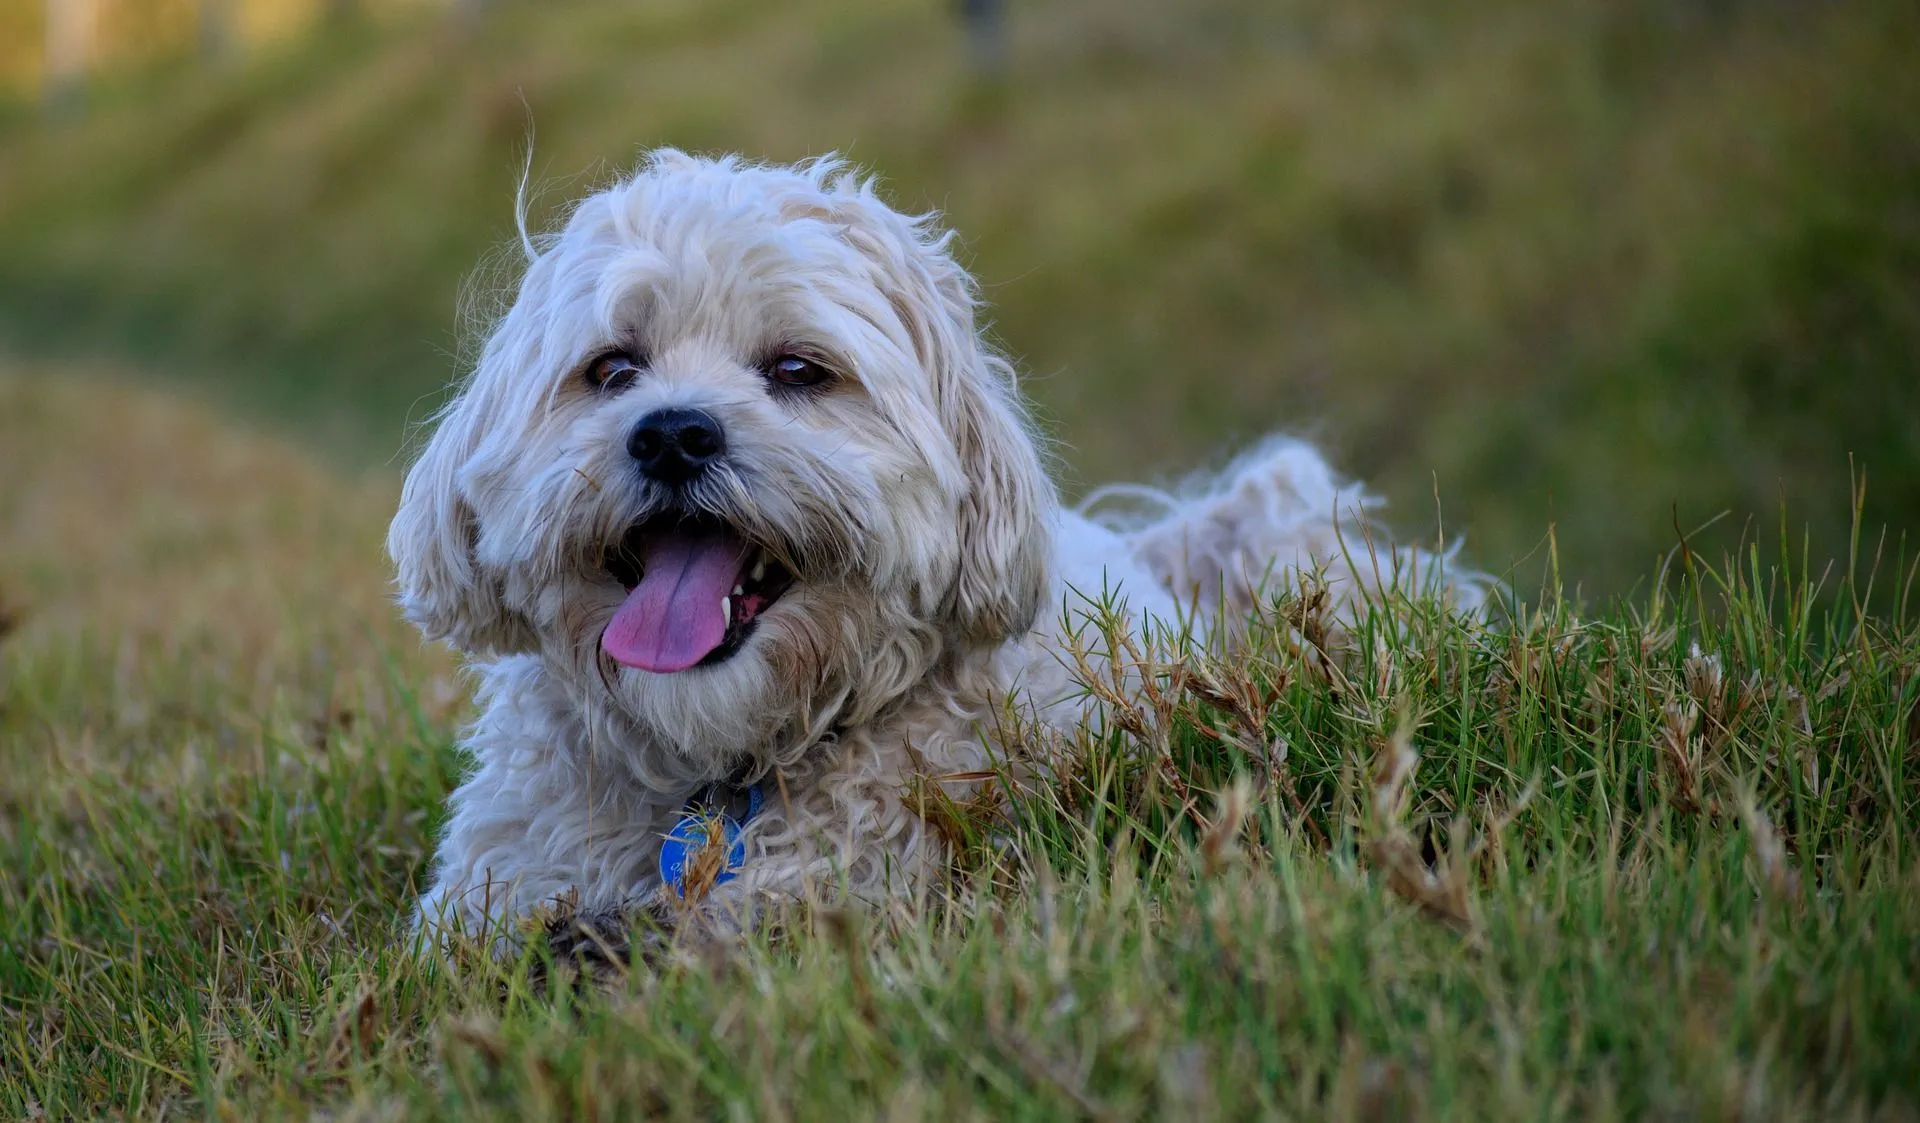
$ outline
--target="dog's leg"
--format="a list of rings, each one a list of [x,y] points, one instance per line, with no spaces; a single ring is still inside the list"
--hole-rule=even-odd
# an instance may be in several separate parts
[[[434,881],[420,901],[418,920],[438,935],[485,939],[495,955],[513,955],[522,944],[521,920],[542,911],[575,919],[615,913],[653,888],[663,812],[629,784],[614,778],[598,780],[567,764],[558,750],[502,751],[503,729],[482,726],[475,736],[490,743],[475,747],[482,766],[450,798],[451,814],[436,855]],[[593,931],[609,928],[596,919]]]

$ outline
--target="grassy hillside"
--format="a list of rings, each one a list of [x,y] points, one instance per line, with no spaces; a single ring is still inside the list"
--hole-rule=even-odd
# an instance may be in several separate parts
[[[129,357],[362,459],[384,460],[458,364],[460,280],[511,232],[511,194],[532,111],[540,220],[656,142],[787,158],[838,148],[881,171],[903,205],[945,207],[998,307],[998,325],[1087,481],[1179,470],[1273,427],[1313,433],[1390,494],[1408,531],[1431,526],[1437,485],[1449,522],[1495,569],[1537,546],[1550,521],[1592,588],[1622,589],[1685,530],[1729,510],[1723,531],[1778,537],[1781,505],[1813,523],[1815,557],[1844,550],[1849,464],[1867,473],[1869,522],[1920,523],[1920,118],[1920,9],[1895,0],[1832,3],[1478,0],[1446,5],[1051,0],[1014,6],[1012,64],[1000,87],[972,83],[947,5],[744,0],[727,3],[497,3],[487,23],[465,30],[425,14],[343,28],[213,75],[180,66],[110,78],[82,113],[50,121],[21,108],[0,120],[0,337],[33,354]]]
[[[1913,1119],[1920,1110],[1920,942],[1920,642],[1913,571],[1879,573],[1898,591],[1896,615],[1859,619],[1850,607],[1867,574],[1817,607],[1802,576],[1758,557],[1714,573],[1696,564],[1672,595],[1588,615],[1552,598],[1509,630],[1443,620],[1402,605],[1325,651],[1262,638],[1244,659],[1156,654],[1152,697],[1106,688],[1113,735],[1064,743],[1061,785],[927,809],[964,847],[952,898],[923,910],[795,915],[784,936],[630,979],[582,1001],[529,986],[530,963],[455,971],[409,956],[403,922],[458,763],[451,733],[465,705],[443,659],[419,648],[384,611],[377,543],[394,480],[381,473],[357,482],[147,391],[48,370],[0,375],[0,1116],[9,1118],[888,1119]],[[1313,610],[1284,601],[1277,610],[1318,637]]]

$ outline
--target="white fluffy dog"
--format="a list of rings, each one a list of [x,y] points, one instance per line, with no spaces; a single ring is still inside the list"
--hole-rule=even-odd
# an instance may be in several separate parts
[[[594,920],[609,939],[634,910],[738,925],[782,898],[884,898],[945,867],[941,840],[902,799],[910,780],[986,770],[1000,755],[981,729],[1016,694],[1061,726],[1081,719],[1079,695],[1057,656],[1081,593],[1117,592],[1133,615],[1208,622],[1249,607],[1274,567],[1316,567],[1338,591],[1396,582],[1425,556],[1389,551],[1387,577],[1337,533],[1336,517],[1371,502],[1298,442],[1269,442],[1211,480],[1122,525],[1062,509],[1007,363],[980,338],[975,288],[931,216],[901,215],[834,159],[783,168],[657,150],[633,176],[582,201],[562,230],[535,245],[516,298],[408,476],[389,540],[405,615],[471,657],[483,712],[465,739],[476,768],[456,793],[419,918],[433,927],[512,933],[529,914]],[[1470,582],[1448,591],[1477,600]]]

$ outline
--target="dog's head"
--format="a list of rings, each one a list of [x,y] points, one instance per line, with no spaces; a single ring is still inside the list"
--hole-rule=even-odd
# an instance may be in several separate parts
[[[630,178],[585,200],[532,261],[469,382],[447,409],[408,478],[389,537],[404,611],[426,633],[481,657],[536,652],[588,708],[603,706],[696,771],[799,749],[836,723],[857,723],[907,692],[956,649],[999,643],[1029,627],[1044,595],[1053,494],[1005,363],[979,340],[973,285],[929,217],[904,216],[878,199],[869,184],[830,159],[788,169],[662,151]]]

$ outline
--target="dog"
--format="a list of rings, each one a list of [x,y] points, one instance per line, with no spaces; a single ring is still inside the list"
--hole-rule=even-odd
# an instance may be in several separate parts
[[[1009,362],[982,338],[978,292],[935,215],[907,215],[883,202],[872,181],[833,156],[785,167],[661,150],[648,154],[634,174],[582,200],[558,232],[533,240],[515,298],[407,475],[389,539],[401,610],[425,635],[464,652],[478,683],[479,716],[463,738],[474,768],[455,792],[416,921],[436,933],[487,933],[514,948],[533,917],[592,918],[595,939],[615,940],[635,914],[737,932],[783,900],[882,900],[919,891],[947,865],[943,841],[904,800],[915,778],[977,777],[1019,751],[985,732],[1012,699],[1063,731],[1089,715],[1061,653],[1095,601],[1117,605],[1127,620],[1227,632],[1283,573],[1314,571],[1344,604],[1397,585],[1477,608],[1481,589],[1438,555],[1353,538],[1374,498],[1339,479],[1309,444],[1274,438],[1181,490],[1111,489],[1080,510],[1064,507]]]

